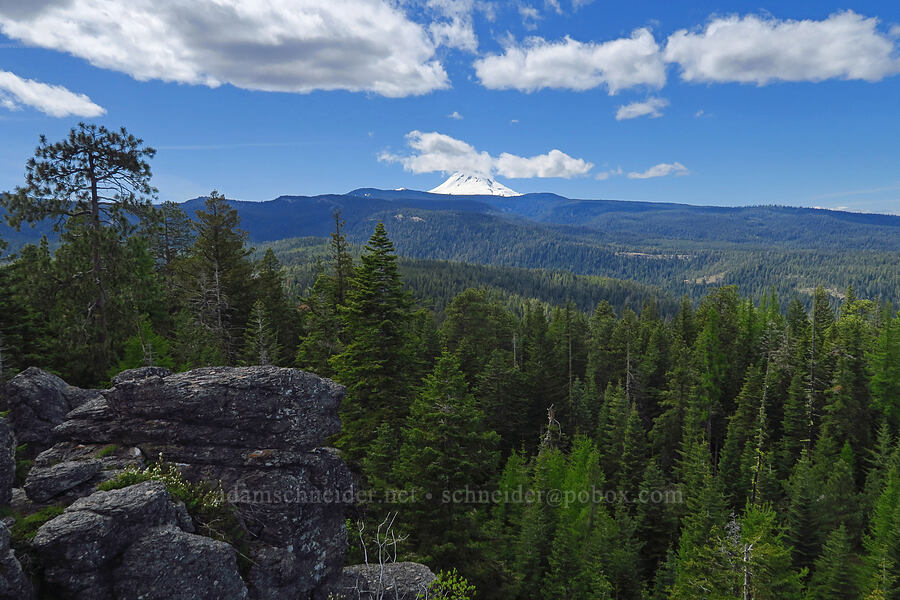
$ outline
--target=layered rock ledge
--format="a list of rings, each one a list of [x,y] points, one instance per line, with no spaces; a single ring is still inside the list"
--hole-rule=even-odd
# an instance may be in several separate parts
[[[109,390],[79,390],[37,369],[29,369],[11,380],[5,390],[12,416],[18,409],[27,417],[10,420],[15,435],[54,443],[36,457],[23,489],[34,505],[67,504],[66,512],[40,527],[33,543],[55,598],[182,598],[325,599],[341,573],[347,544],[344,516],[345,503],[352,501],[352,482],[348,469],[334,451],[323,446],[340,428],[337,411],[344,394],[342,386],[299,370],[271,367],[213,368],[176,374],[157,369],[141,369],[119,375]],[[95,492],[97,486],[130,465],[138,467],[161,456],[168,463],[174,463],[188,480],[220,483],[223,494],[233,506],[242,531],[240,549],[193,534],[191,524],[159,482],[150,482],[107,492]],[[194,582],[183,595],[172,586],[181,578]],[[234,556],[238,550],[244,567],[238,569]],[[124,582],[141,579],[143,588]]]

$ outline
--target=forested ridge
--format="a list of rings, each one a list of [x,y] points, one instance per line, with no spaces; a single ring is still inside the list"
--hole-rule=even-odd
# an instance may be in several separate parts
[[[276,364],[310,370],[346,385],[341,434],[334,441],[367,493],[351,514],[351,529],[369,532],[392,513],[401,556],[442,570],[457,569],[486,598],[558,599],[637,598],[900,598],[900,317],[892,305],[850,286],[840,289],[840,304],[811,278],[810,302],[769,288],[749,297],[731,285],[705,285],[703,298],[674,302],[644,286],[549,273],[400,259],[391,239],[406,219],[373,223],[366,246],[354,251],[339,213],[324,257],[320,241],[302,240],[253,254],[237,211],[219,193],[211,193],[193,218],[174,202],[154,206],[148,161],[153,151],[128,133],[83,125],[60,143],[42,141],[22,187],[2,199],[13,223],[50,218],[59,223],[60,244],[52,253],[48,242],[26,246],[0,272],[0,379],[35,364],[82,386],[98,385],[123,369],[150,364],[186,369],[207,365]],[[885,251],[875,274],[897,269]],[[588,302],[597,288],[609,298]],[[360,547],[352,545],[350,560],[359,560]],[[758,269],[772,269],[761,253]],[[651,269],[667,259],[645,259]]]

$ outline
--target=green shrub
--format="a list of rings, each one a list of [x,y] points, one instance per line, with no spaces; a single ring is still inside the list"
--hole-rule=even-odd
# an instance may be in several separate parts
[[[118,448],[118,444],[109,444],[100,449],[95,456],[95,458],[101,458],[109,456],[113,454]]]
[[[441,600],[470,600],[476,596],[476,588],[472,585],[454,569],[448,572],[440,571],[429,586],[427,595],[421,594],[416,599]]]

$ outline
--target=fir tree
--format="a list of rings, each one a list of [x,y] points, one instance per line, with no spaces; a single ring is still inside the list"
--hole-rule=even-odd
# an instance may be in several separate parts
[[[808,600],[854,600],[860,597],[854,578],[853,565],[852,541],[845,526],[842,525],[829,534],[820,557],[816,560],[809,586]]]
[[[242,353],[242,363],[247,366],[258,365],[276,365],[280,363],[281,349],[270,315],[262,299],[257,300],[251,311],[244,334],[244,341]]]
[[[383,224],[379,223],[368,243],[352,280],[345,307],[340,311],[348,341],[342,353],[332,358],[335,378],[347,386],[347,395],[342,405],[342,431],[337,443],[351,462],[358,462],[367,450],[377,428],[385,422],[398,427],[403,423],[408,413],[413,383],[419,373],[420,358],[411,333],[412,301],[408,292],[404,290],[397,267],[393,244],[389,239]]]

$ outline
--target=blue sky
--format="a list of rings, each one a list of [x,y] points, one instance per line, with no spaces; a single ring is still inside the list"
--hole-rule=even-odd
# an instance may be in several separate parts
[[[234,199],[267,200],[282,194],[342,193],[358,187],[430,189],[457,169],[483,172],[520,192],[549,191],[576,198],[610,198],[724,205],[783,204],[900,213],[900,2],[661,2],[613,3],[606,0],[277,0],[262,1],[90,0],[0,0],[0,190],[17,186],[40,133],[57,140],[80,120],[125,127],[159,150],[151,165],[161,199],[183,200],[217,189]]]

